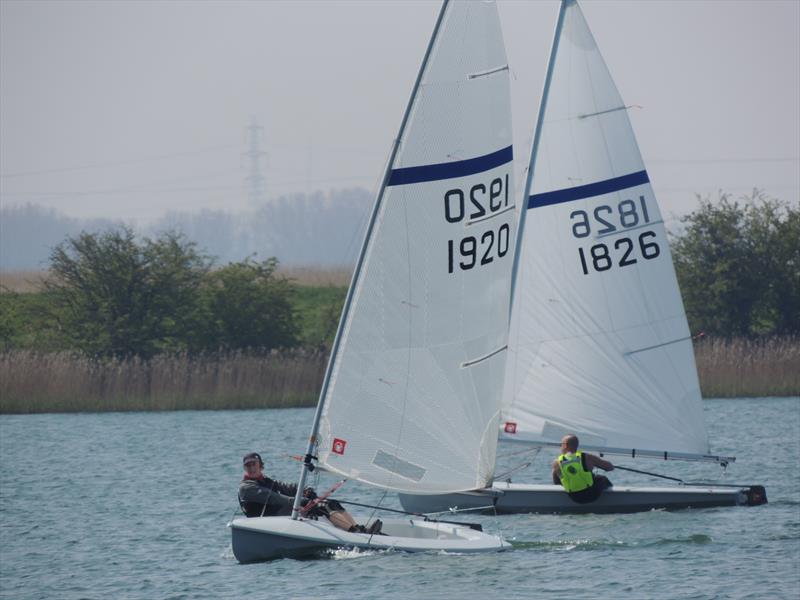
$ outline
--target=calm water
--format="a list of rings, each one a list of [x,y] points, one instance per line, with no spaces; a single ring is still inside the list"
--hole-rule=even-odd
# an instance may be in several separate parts
[[[800,448],[800,398],[715,400],[705,401],[706,420],[714,452],[735,454],[738,458],[725,475],[724,482],[765,484],[770,502],[767,506],[615,515],[473,517],[489,531],[499,533],[516,544],[511,552],[475,556],[340,552],[327,559],[239,565],[230,552],[227,523],[237,510],[235,492],[240,476],[240,456],[249,450],[259,449],[274,474],[294,481],[299,467],[285,454],[301,452],[312,415],[309,409],[256,411],[12,416],[0,416],[0,598],[217,598],[252,597],[371,598],[530,597],[707,598],[796,598],[800,580],[800,483],[796,472]],[[719,477],[721,469],[715,466],[619,460],[620,464],[691,478]],[[366,502],[379,501],[380,492],[348,482],[336,496]],[[547,482],[549,457],[542,457],[516,481]],[[618,471],[612,474],[613,481],[651,483],[655,480]],[[395,497],[385,499],[387,506],[400,507]]]

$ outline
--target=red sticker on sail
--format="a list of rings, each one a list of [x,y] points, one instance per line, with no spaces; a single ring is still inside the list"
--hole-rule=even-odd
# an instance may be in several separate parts
[[[504,429],[505,433],[511,434],[515,434],[517,425],[515,422],[506,422],[505,425]]]
[[[345,450],[346,445],[346,441],[338,438],[334,438],[332,445],[332,452],[336,454],[343,455]]]

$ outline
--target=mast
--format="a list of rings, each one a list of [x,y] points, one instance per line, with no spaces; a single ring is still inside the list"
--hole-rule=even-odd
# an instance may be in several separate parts
[[[380,188],[371,215],[347,294],[331,351],[314,417],[307,448],[300,474],[291,517],[294,521],[298,519],[307,475],[314,467],[311,461],[315,458],[313,454],[325,399],[343,331],[350,309],[355,288],[360,276],[367,249],[382,202],[396,156],[425,70],[450,0],[443,0],[443,2],[413,88],[410,98],[403,116],[397,137],[394,141],[385,169]]]
[[[515,246],[514,261],[512,271],[509,318],[510,320],[513,308],[516,284],[525,223],[536,158],[540,141],[542,125],[547,104],[554,66],[560,40],[562,27],[567,6],[576,0],[562,0],[555,30],[542,93],[532,144],[530,159],[523,196]]]

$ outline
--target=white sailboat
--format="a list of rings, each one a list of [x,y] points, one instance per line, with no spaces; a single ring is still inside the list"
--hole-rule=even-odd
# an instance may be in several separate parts
[[[711,455],[704,423],[702,403],[691,340],[662,218],[624,105],[576,0],[563,0],[558,18],[531,155],[519,229],[501,439],[558,448],[563,434],[574,433],[580,438],[582,450],[639,458],[732,462],[735,458]],[[425,512],[488,506],[500,512],[628,512],[651,509],[756,504],[767,501],[761,486],[682,485],[641,487],[616,485],[591,504],[575,504],[559,486],[495,482],[491,488],[479,493],[440,496],[400,496],[404,509]]]
[[[438,493],[484,488],[492,482],[506,354],[515,228],[509,71],[495,2],[444,2],[387,166],[344,307],[314,419],[298,490],[304,488],[307,471],[314,465],[373,486],[399,491]],[[381,535],[344,532],[324,520],[310,520],[300,516],[300,491],[291,517],[235,518],[231,523],[233,553],[241,563],[341,547],[419,551],[481,552],[507,549],[507,541],[467,526],[416,518],[384,520]]]

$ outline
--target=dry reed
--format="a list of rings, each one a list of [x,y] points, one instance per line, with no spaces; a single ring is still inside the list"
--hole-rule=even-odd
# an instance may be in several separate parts
[[[256,355],[242,352],[191,357],[186,355],[159,356],[149,361],[137,359],[98,362],[67,353],[44,353],[17,350],[0,353],[0,413],[84,412],[160,410],[265,408],[314,405],[320,388],[327,357],[324,353],[297,351]],[[800,337],[777,337],[760,340],[732,339],[704,339],[696,344],[695,351],[703,396],[715,397],[800,395]]]
[[[39,292],[44,289],[44,282],[49,275],[48,271],[30,270],[21,270],[19,271],[0,271],[0,293],[5,292],[28,293]]]
[[[327,358],[324,354],[316,352],[275,352],[265,356],[242,353],[236,353],[190,357],[185,355],[157,357],[149,361],[135,359],[98,362],[67,353],[40,353],[29,351],[10,351],[0,354],[0,413],[83,412],[204,409],[232,409],[310,406],[316,403]]]
[[[329,267],[319,266],[279,266],[276,274],[289,278],[296,284],[302,286],[326,286],[345,287],[349,285],[353,270],[352,266]],[[0,292],[7,292],[26,293],[39,292],[43,290],[43,282],[47,280],[50,275],[48,270],[20,270],[18,271],[0,271]]]
[[[695,354],[703,397],[745,397],[768,396],[791,396],[800,395],[800,338],[791,336],[754,339],[737,338],[731,339],[705,337],[695,344]]]

